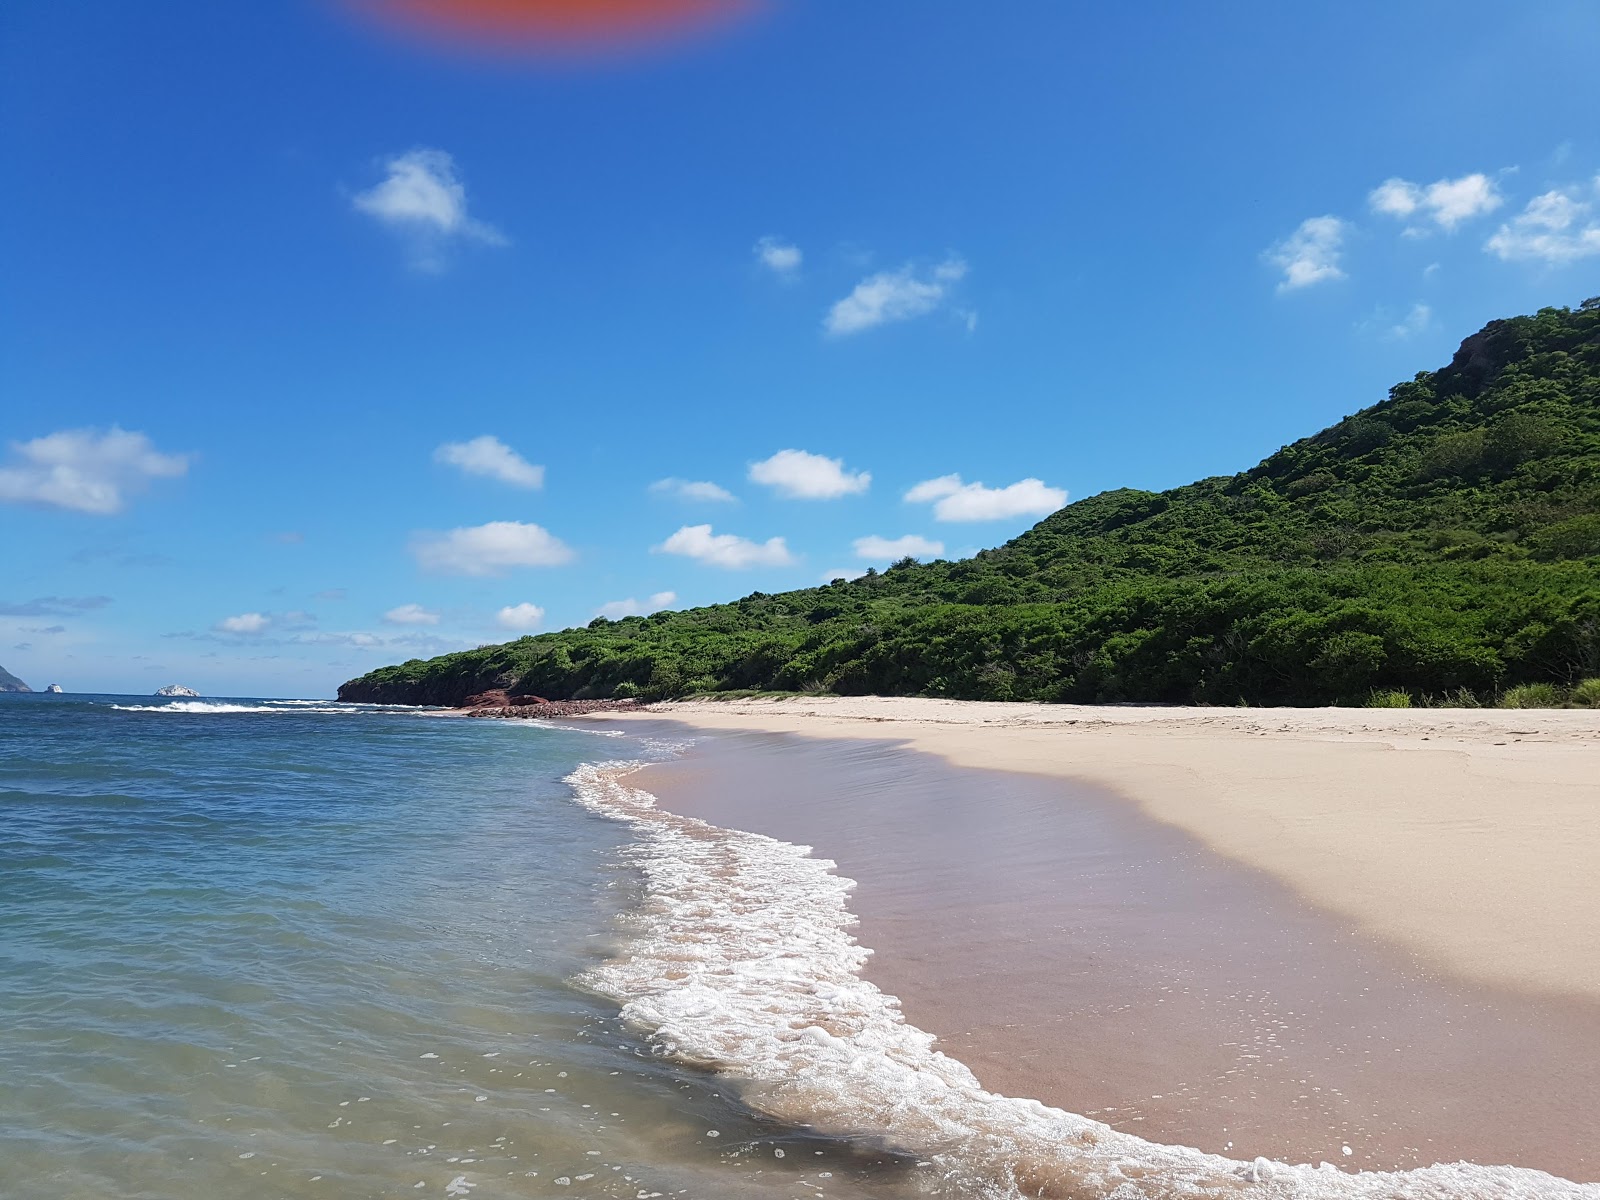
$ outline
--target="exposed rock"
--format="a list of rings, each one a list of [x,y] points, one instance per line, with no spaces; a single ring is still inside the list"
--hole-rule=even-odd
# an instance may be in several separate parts
[[[179,697],[198,698],[200,693],[184,686],[176,684],[171,684],[158,689],[153,695],[165,697]]]
[[[11,674],[0,666],[0,692],[15,693],[30,693],[33,689],[19,678]]]
[[[52,683],[46,687],[45,693],[59,694],[63,693],[63,688],[58,684]]]
[[[543,701],[529,704],[517,703],[494,707],[475,707],[467,715],[474,717],[503,718],[529,718],[538,719],[567,717],[613,711],[639,711],[642,707],[638,700],[630,699],[616,700]],[[515,700],[527,699],[520,696]]]
[[[530,694],[509,694],[505,689],[495,689],[466,697],[456,707],[471,709],[519,706],[544,705],[551,702],[542,697]]]

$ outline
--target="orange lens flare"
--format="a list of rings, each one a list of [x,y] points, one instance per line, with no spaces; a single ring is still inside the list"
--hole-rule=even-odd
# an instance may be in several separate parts
[[[370,16],[421,33],[503,50],[631,45],[691,32],[747,10],[749,0],[352,0],[357,8]]]

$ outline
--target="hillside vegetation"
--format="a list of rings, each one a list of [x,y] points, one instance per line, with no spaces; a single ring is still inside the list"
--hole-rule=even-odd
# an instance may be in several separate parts
[[[381,669],[343,685],[341,699],[445,705],[495,686],[554,698],[639,697],[750,689],[1044,701],[1293,704],[1499,701],[1508,694],[1557,696],[1600,672],[1600,303],[1599,299],[1490,324],[1464,342],[1450,365],[1392,388],[1389,398],[1278,452],[1249,470],[1161,492],[1117,489],[1070,504],[1003,546],[962,561],[906,562],[852,581],[684,611],[628,618]]]

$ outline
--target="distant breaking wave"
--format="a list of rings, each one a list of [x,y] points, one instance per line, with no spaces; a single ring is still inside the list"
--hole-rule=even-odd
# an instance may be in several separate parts
[[[254,713],[303,714],[311,713],[354,714],[376,711],[376,706],[345,705],[332,702],[297,700],[269,701],[258,704],[243,704],[197,700],[180,700],[160,704],[138,705],[117,704],[109,706],[118,711],[195,714]]]
[[[1346,1173],[1330,1164],[1292,1165],[1263,1158],[1243,1162],[1185,1147],[1161,1145],[1066,1111],[985,1091],[965,1064],[934,1049],[934,1037],[905,1021],[897,1001],[860,976],[869,954],[848,931],[855,922],[846,902],[853,883],[802,846],[663,812],[649,793],[623,785],[620,778],[640,763],[586,764],[568,778],[580,804],[633,826],[638,840],[627,853],[644,874],[648,890],[624,954],[586,973],[579,983],[621,1004],[623,1017],[647,1030],[661,1051],[736,1079],[749,1106],[781,1121],[838,1136],[867,1137],[928,1162],[964,1194],[989,1198],[1051,1197],[1060,1200],[1168,1200],[1227,1197],[1267,1200],[1600,1200],[1600,1185],[1573,1183],[1536,1170],[1457,1163],[1405,1171]]]

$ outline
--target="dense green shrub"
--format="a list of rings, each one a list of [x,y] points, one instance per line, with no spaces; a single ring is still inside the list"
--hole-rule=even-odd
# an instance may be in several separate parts
[[[1371,692],[1363,707],[1372,708],[1407,709],[1413,707],[1412,696],[1405,691],[1392,689]]]
[[[1563,703],[1562,693],[1555,685],[1543,682],[1536,682],[1519,685],[1508,690],[1499,700],[1499,707],[1513,709],[1554,708],[1561,707]]]

